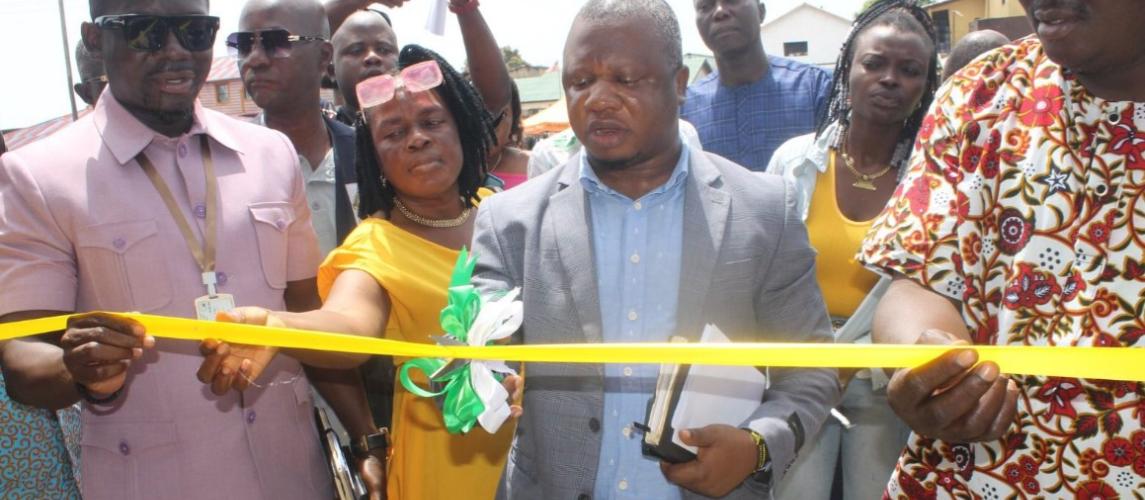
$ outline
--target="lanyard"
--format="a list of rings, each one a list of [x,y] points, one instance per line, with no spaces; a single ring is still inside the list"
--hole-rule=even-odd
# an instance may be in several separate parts
[[[206,228],[204,232],[204,241],[201,246],[189,222],[178,205],[171,191],[144,153],[140,152],[136,159],[162,199],[182,234],[195,260],[202,272],[202,280],[207,289],[209,297],[217,295],[215,287],[217,283],[217,276],[215,272],[217,236],[218,202],[218,182],[206,134],[200,136],[201,153],[206,180]]]

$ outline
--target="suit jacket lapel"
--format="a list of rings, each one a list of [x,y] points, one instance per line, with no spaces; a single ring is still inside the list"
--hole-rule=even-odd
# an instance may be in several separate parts
[[[719,258],[730,209],[730,195],[723,189],[720,173],[701,151],[692,151],[689,158],[691,174],[686,185],[682,239],[681,278],[678,303],[677,328],[679,334],[694,342],[699,340],[704,324],[704,306],[710,290],[715,267]]]
[[[334,152],[335,170],[335,216],[337,239],[340,244],[356,226],[357,221],[354,213],[352,201],[347,190],[347,184],[356,183],[355,162],[355,139],[354,130],[327,117],[326,121]]]
[[[545,244],[555,244],[563,271],[569,284],[578,317],[587,342],[592,343],[602,342],[600,305],[594,257],[593,240],[591,236],[591,214],[586,203],[586,194],[579,180],[579,168],[580,156],[578,153],[563,166],[559,183],[561,189],[550,198],[549,207],[551,214],[543,237],[555,240]]]

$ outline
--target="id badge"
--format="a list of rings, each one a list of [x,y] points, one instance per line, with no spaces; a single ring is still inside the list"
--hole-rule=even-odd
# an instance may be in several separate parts
[[[215,321],[219,312],[228,312],[235,309],[235,302],[232,294],[218,294],[199,297],[195,301],[195,306],[198,320],[203,321]]]

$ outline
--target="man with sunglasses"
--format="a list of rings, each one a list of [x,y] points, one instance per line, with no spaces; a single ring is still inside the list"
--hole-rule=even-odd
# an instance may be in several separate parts
[[[322,5],[318,0],[250,0],[242,9],[238,32],[228,35],[226,44],[231,54],[236,57],[245,88],[257,105],[263,110],[259,117],[260,124],[284,133],[292,142],[298,152],[315,228],[323,256],[334,249],[355,224],[352,218],[341,225],[337,223],[335,205],[335,164],[344,172],[353,175],[353,129],[323,117],[320,93],[321,80],[331,59],[332,47],[328,41],[329,29]]]
[[[294,148],[284,135],[204,109],[196,98],[208,74],[219,20],[208,15],[207,0],[91,0],[92,23],[83,25],[84,44],[105,63],[109,88],[88,116],[50,137],[0,159],[0,322],[86,311],[135,311],[170,316],[208,319],[236,304],[309,311],[317,306],[315,276],[319,255]],[[83,401],[82,496],[87,499],[152,498],[316,499],[334,496],[315,430],[308,383],[299,362],[266,349],[231,345],[227,354],[204,357],[199,346],[185,342],[156,340],[139,324],[109,315],[93,314],[71,319],[65,331],[39,338],[8,342],[0,356],[9,395],[16,401],[51,410]],[[218,383],[209,390],[191,376],[195,372]],[[331,359],[307,359],[329,367]]]
[[[326,116],[321,107],[320,85],[332,55],[327,17],[320,0],[251,0],[245,4],[239,19],[239,31],[228,36],[226,43],[231,54],[237,58],[244,86],[257,105],[263,110],[258,119],[260,124],[286,134],[298,151],[301,170],[322,255],[326,255],[341,243],[357,223],[350,201],[351,197],[344,180],[355,178],[355,130]],[[385,439],[369,438],[380,434],[369,407],[365,405],[361,380],[356,371],[338,371],[307,368],[313,383],[334,411],[352,439],[365,438],[364,443],[374,443],[373,449],[355,449],[359,470],[369,491],[384,491]]]

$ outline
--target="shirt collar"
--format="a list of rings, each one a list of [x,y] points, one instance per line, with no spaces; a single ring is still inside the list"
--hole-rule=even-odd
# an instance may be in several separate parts
[[[666,192],[680,187],[690,172],[690,148],[681,136],[681,150],[678,160],[671,176],[665,184],[649,192],[647,196]],[[580,181],[585,190],[591,193],[599,193],[621,195],[601,181],[589,163],[587,151],[582,150],[579,161],[579,175]]]
[[[158,134],[141,122],[124,107],[108,89],[97,104],[93,113],[95,126],[103,141],[121,165],[127,164],[148,147]],[[232,134],[231,128],[227,122],[230,118],[220,114],[206,112],[198,99],[194,102],[193,123],[190,129],[184,136],[207,135],[223,146],[237,152],[242,152],[241,142]]]
[[[821,173],[826,172],[828,164],[828,157],[833,144],[837,144],[838,135],[843,131],[843,127],[838,120],[828,125],[812,142],[805,156],[812,165]]]

